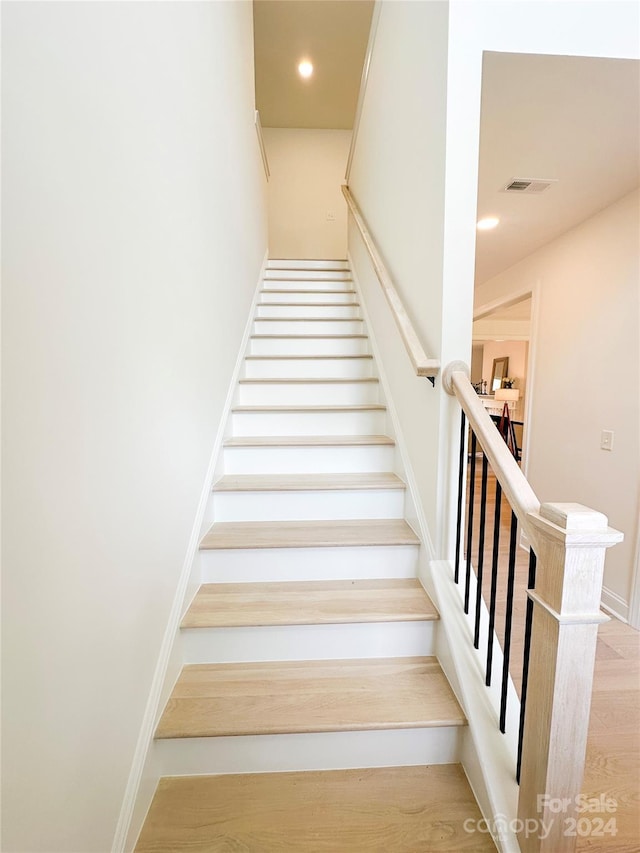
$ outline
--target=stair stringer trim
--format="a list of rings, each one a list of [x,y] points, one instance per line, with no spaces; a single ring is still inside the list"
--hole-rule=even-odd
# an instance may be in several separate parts
[[[435,559],[435,551],[426,518],[419,495],[417,483],[411,462],[406,451],[406,445],[398,414],[393,399],[374,331],[367,308],[366,302],[350,252],[348,257],[354,288],[358,296],[361,310],[374,359],[374,367],[380,381],[382,399],[386,405],[391,427],[391,437],[396,441],[396,454],[401,469],[394,472],[404,479],[407,487],[405,501],[405,518],[412,527],[416,528],[422,544],[421,553],[425,553],[429,561]]]
[[[268,249],[261,266],[247,321],[230,381],[192,529],[160,649],[138,737],[112,844],[111,853],[128,853],[133,850],[145,820],[161,774],[155,757],[153,736],[158,719],[178,677],[182,664],[180,623],[199,586],[199,573],[198,548],[202,535],[203,522],[218,462],[230,419],[230,414],[253,325],[255,312],[268,260]]]
[[[367,308],[352,256],[348,253],[352,277],[358,296],[378,375],[391,422],[403,472],[395,471],[405,479],[407,486],[407,508],[405,514],[421,539],[424,547],[419,550],[418,577],[440,614],[436,638],[436,656],[467,717],[468,725],[462,735],[461,762],[484,819],[492,829],[498,828],[498,836],[492,833],[500,853],[519,853],[520,849],[516,836],[509,825],[517,815],[518,788],[513,772],[516,763],[519,701],[510,678],[507,729],[509,735],[502,735],[498,726],[499,690],[485,688],[478,652],[473,648],[473,633],[459,600],[459,592],[453,581],[453,570],[449,561],[435,561],[435,551],[410,461],[407,455],[402,431]],[[493,658],[493,670],[502,672],[502,650],[496,640]],[[486,637],[488,614],[483,600],[481,619]],[[472,572],[472,600],[475,600],[475,576]]]
[[[443,560],[420,565],[421,579],[440,613],[440,620],[436,640],[436,656],[467,717],[468,725],[463,737],[461,761],[471,787],[497,847],[501,853],[519,853],[520,847],[513,828],[517,813],[519,786],[515,780],[520,704],[513,682],[509,677],[506,727],[506,735],[499,731],[500,683],[503,661],[502,650],[495,634],[492,670],[492,687],[485,687],[484,663],[489,616],[485,603],[481,599],[481,626],[479,650],[473,647],[473,614],[466,615],[463,609],[462,584],[455,584],[453,562]],[[475,574],[471,571],[470,600],[475,601]]]

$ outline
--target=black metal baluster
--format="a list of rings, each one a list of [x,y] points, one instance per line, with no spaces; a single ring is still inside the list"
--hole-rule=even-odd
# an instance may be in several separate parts
[[[465,465],[465,435],[466,419],[464,411],[461,411],[460,445],[459,466],[458,489],[457,519],[456,534],[455,569],[454,579],[457,584],[459,581],[459,571],[461,544],[462,535],[461,534],[462,514],[463,492]]]
[[[479,649],[480,622],[482,591],[484,556],[484,549],[486,518],[487,485],[488,473],[488,461],[486,456],[483,452],[482,465],[481,500],[479,530],[478,561],[475,612],[474,647]]]
[[[496,480],[494,523],[491,583],[489,617],[488,638],[486,672],[486,685],[491,686],[492,665],[495,619],[497,586],[499,553],[500,528],[501,520],[501,503],[502,489],[500,483]]]
[[[471,454],[469,492],[469,499],[467,529],[466,570],[464,604],[464,611],[467,615],[469,611],[470,580],[471,570],[471,555],[473,526],[474,504],[475,480],[475,461],[476,457],[477,441],[475,433],[472,430],[471,445]]]
[[[506,715],[507,695],[511,638],[512,619],[516,553],[517,523],[516,515],[512,511],[510,536],[508,578],[506,608],[503,667],[502,678],[502,689],[500,713],[500,732],[505,733]]]
[[[530,650],[531,635],[533,612],[533,603],[531,599],[527,598],[524,644],[520,715],[516,780],[520,783],[522,754],[522,746],[526,706]],[[537,558],[532,548],[530,548],[529,562],[528,589],[531,590],[535,588]]]

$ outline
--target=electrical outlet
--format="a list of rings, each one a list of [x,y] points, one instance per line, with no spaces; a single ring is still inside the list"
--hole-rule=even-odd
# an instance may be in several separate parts
[[[335,213],[331,211],[328,211],[326,215],[326,220],[329,221],[335,221]]]
[[[601,443],[600,447],[604,450],[612,451],[613,447],[614,436],[614,432],[610,430],[603,430],[601,434]]]

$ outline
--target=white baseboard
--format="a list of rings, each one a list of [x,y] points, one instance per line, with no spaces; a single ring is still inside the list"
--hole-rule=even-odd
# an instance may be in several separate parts
[[[188,592],[200,540],[203,521],[211,490],[216,464],[219,457],[234,396],[253,324],[255,310],[269,254],[265,253],[249,314],[227,395],[200,497],[199,503],[167,624],[162,641],[123,799],[112,846],[112,853],[122,853],[133,850],[153,796],[159,775],[155,770],[150,748],[153,741],[153,734],[168,682],[176,681],[171,672],[180,666],[179,656],[175,654],[180,624],[184,610],[187,605]]]
[[[515,779],[520,705],[513,683],[509,677],[506,723],[506,735],[499,731],[499,714],[503,657],[501,648],[494,633],[494,644],[491,687],[487,689],[484,679],[489,617],[485,603],[481,602],[480,647],[477,651],[473,645],[473,606],[467,616],[463,609],[463,583],[455,584],[453,566],[450,561],[435,561],[429,568],[441,617],[437,638],[437,657],[468,719],[467,734],[463,741],[462,764],[483,816],[491,826],[504,826],[500,836],[493,838],[500,853],[517,853],[520,849],[510,821],[517,817],[518,786]],[[472,571],[470,581],[470,600],[475,602],[476,578]],[[495,821],[500,815],[505,821]]]
[[[604,586],[603,585],[601,601],[601,607],[606,611],[625,623],[628,623],[629,617],[629,603],[623,598],[616,593]]]

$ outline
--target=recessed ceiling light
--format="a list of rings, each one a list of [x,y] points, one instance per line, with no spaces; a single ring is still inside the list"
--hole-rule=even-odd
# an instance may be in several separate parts
[[[313,71],[313,66],[311,62],[307,60],[299,62],[298,68],[299,74],[304,78],[308,78],[312,75]]]
[[[477,222],[477,230],[490,230],[494,228],[498,225],[500,220],[496,217],[485,217]]]

